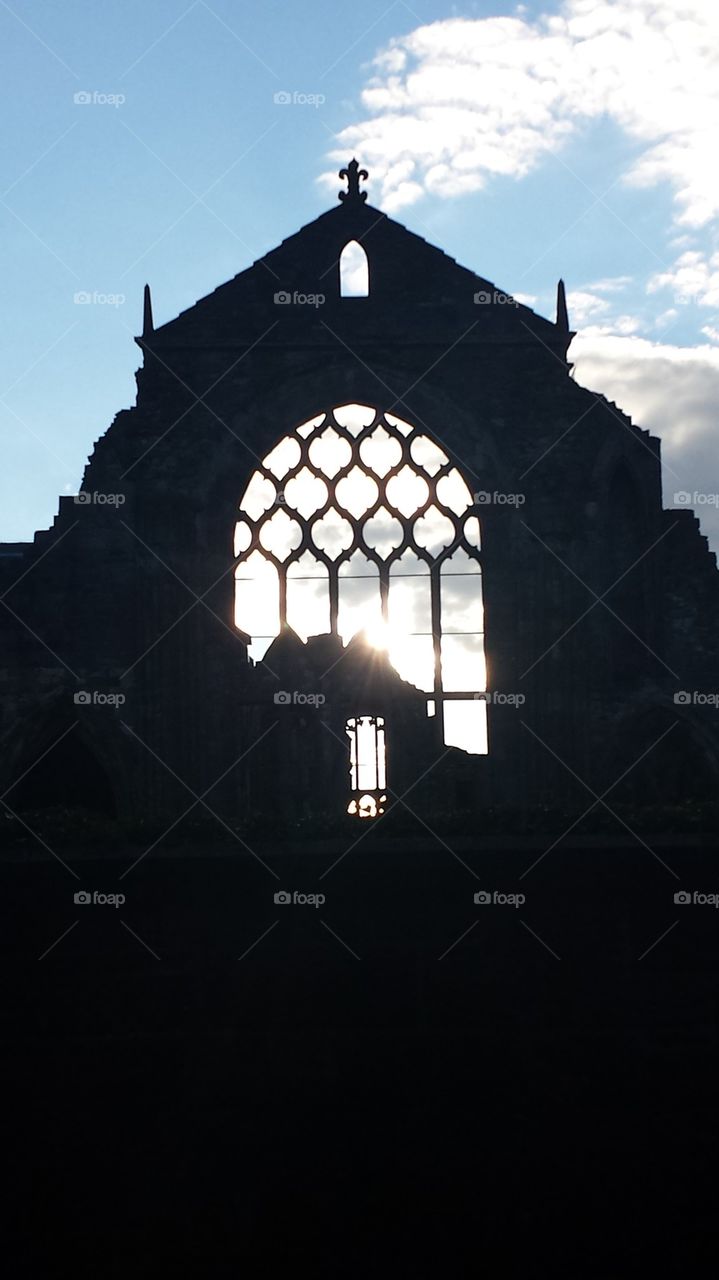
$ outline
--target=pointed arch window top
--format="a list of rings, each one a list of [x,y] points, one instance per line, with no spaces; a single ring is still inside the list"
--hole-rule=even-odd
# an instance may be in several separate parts
[[[340,297],[369,297],[369,265],[367,255],[363,247],[356,240],[352,240],[347,243],[342,251],[339,264],[340,276]]]

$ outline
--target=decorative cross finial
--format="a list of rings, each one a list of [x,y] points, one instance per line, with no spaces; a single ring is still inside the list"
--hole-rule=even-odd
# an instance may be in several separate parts
[[[367,200],[367,192],[360,191],[359,180],[367,180],[368,172],[364,169],[360,169],[357,161],[354,157],[347,167],[339,170],[339,178],[347,180],[348,186],[347,190],[338,192],[340,201],[344,200],[363,202]]]

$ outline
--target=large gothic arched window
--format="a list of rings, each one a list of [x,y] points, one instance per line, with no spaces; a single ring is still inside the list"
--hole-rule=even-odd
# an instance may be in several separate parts
[[[286,622],[302,638],[334,631],[347,643],[359,630],[386,653],[400,676],[427,694],[427,714],[440,717],[445,742],[473,753],[486,753],[486,702],[475,695],[486,689],[479,525],[468,486],[445,452],[426,433],[393,415],[365,405],[349,404],[326,411],[288,433],[255,470],[242,498],[235,533],[236,624],[251,636],[250,657],[259,661]]]

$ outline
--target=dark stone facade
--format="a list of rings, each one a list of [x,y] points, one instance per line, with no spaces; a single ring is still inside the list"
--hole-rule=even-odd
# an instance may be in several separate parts
[[[175,820],[200,797],[233,828],[251,815],[318,820],[344,810],[347,764],[344,722],[358,688],[368,712],[387,721],[389,790],[394,797],[412,790],[412,806],[419,815],[447,807],[564,810],[569,803],[609,789],[626,769],[627,777],[612,794],[648,804],[663,798],[713,798],[719,774],[719,709],[694,698],[719,691],[719,573],[692,512],[663,508],[659,442],[603,397],[576,384],[567,355],[571,339],[561,290],[556,324],[535,314],[374,208],[354,193],[174,320],[154,330],[147,305],[136,407],[123,411],[96,443],[81,485],[86,502],[62,497],[54,526],[27,543],[0,547],[2,736],[2,787],[11,810],[40,806],[61,795],[129,819]],[[256,464],[290,428],[333,405],[356,401],[398,414],[440,441],[476,495],[521,495],[522,502],[479,501],[489,690],[523,694],[524,705],[489,704],[489,754],[445,750],[414,691],[387,670],[367,676],[368,655],[358,654],[328,676],[326,704],[308,711],[276,708],[266,670],[247,661],[247,638],[234,626],[232,537],[240,498]],[[369,260],[371,290],[368,298],[340,297],[339,257],[349,240],[361,241]],[[318,641],[300,647],[281,637],[273,656],[284,672],[317,672]],[[323,305],[276,305],[279,291],[324,297]],[[79,689],[112,699],[77,705]]]

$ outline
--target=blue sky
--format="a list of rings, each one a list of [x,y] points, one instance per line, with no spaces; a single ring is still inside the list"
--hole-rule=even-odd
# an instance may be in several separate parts
[[[65,7],[42,0],[0,0],[4,132],[0,142],[0,361],[0,538],[24,540],[53,521],[59,494],[77,491],[87,456],[118,410],[134,402],[143,283],[151,282],[156,321],[165,322],[336,201],[338,162],[356,153],[370,171],[370,201],[545,314],[552,314],[557,277],[568,281],[578,379],[616,400],[664,439],[667,506],[674,490],[719,491],[715,408],[719,394],[719,287],[717,151],[719,15],[709,0],[549,0],[544,4],[347,3],[343,0],[261,4],[196,0],[75,0]],[[717,507],[705,500],[701,520],[719,549]],[[78,291],[125,301],[77,304]],[[273,100],[283,90],[301,99],[287,106]]]

